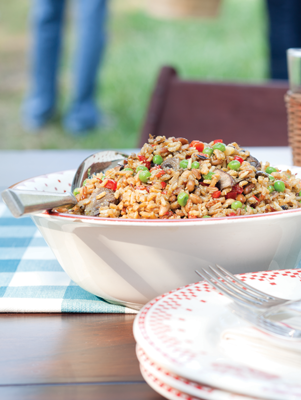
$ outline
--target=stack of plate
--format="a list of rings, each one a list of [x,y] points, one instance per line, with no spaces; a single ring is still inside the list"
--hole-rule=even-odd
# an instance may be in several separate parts
[[[296,400],[301,398],[301,364],[292,365],[274,355],[257,352],[246,343],[239,347],[239,351],[225,351],[226,347],[222,345],[222,333],[227,329],[238,329],[248,325],[231,312],[227,306],[231,301],[213,289],[205,282],[198,282],[170,292],[155,299],[146,305],[136,317],[134,325],[134,335],[137,342],[137,353],[142,374],[148,384],[159,393],[168,399],[183,399],[246,400],[253,399]],[[282,270],[280,271],[268,271],[239,275],[241,279],[260,290],[279,297],[290,299],[301,298],[301,270]]]

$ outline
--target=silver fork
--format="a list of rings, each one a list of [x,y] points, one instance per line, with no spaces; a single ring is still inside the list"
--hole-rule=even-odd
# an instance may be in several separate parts
[[[273,321],[267,318],[265,318],[264,314],[259,314],[251,311],[249,308],[243,307],[235,303],[231,303],[229,306],[232,311],[239,317],[254,325],[260,329],[266,332],[277,336],[282,338],[289,339],[301,339],[301,331],[290,324],[289,322]]]
[[[202,268],[201,272],[194,271],[211,285],[231,299],[234,302],[229,304],[230,309],[241,318],[253,324],[262,330],[280,337],[288,339],[301,339],[301,331],[292,325],[287,318],[294,316],[294,313],[301,314],[301,300],[294,301],[278,298],[258,290],[241,281],[224,268],[217,265],[214,267],[210,266]],[[277,316],[276,320],[271,320],[270,318]]]
[[[276,306],[280,306],[291,302],[291,301],[267,294],[254,288],[243,282],[233,275],[228,271],[220,266],[216,265],[215,267],[210,266],[206,267],[202,267],[201,272],[196,270],[195,272],[215,288],[235,302],[245,306],[258,309],[263,311]]]

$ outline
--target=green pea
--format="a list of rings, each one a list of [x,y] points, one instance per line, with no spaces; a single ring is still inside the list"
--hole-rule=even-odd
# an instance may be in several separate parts
[[[209,172],[208,174],[204,175],[203,174],[203,179],[206,180],[211,180],[213,175],[214,175],[214,172]]]
[[[266,168],[265,172],[269,174],[271,174],[273,172],[277,172],[277,169],[273,167],[270,167],[270,166]]]
[[[268,188],[268,189],[270,193],[274,191],[275,189],[273,185],[269,185]]]
[[[211,156],[213,152],[213,149],[212,149],[208,147],[206,148],[201,152],[210,156]]]
[[[228,168],[233,170],[237,170],[239,169],[241,165],[239,161],[235,160],[233,160],[228,163]]]
[[[129,168],[124,168],[124,171],[131,171],[133,173],[134,172],[133,169]]]
[[[188,165],[188,160],[182,160],[180,163],[180,168],[186,169]]]
[[[196,161],[194,161],[191,165],[191,169],[198,169],[200,167],[200,163]]]
[[[152,160],[154,164],[160,165],[163,161],[163,158],[159,155],[155,155]]]
[[[75,196],[79,194],[80,193],[80,189],[79,188],[75,188],[73,192],[73,193]]]
[[[235,201],[231,204],[231,208],[234,210],[239,209],[237,208],[242,208],[242,203],[239,201]]]
[[[269,180],[274,181],[276,179],[271,175],[269,173]]]
[[[184,207],[187,203],[189,197],[187,193],[183,191],[184,192],[180,192],[177,197],[177,202],[178,200],[179,205]]]
[[[140,181],[146,183],[151,175],[151,173],[147,170],[143,170],[139,173],[139,177]]]
[[[201,218],[211,218],[211,216],[207,215],[206,215]]]
[[[82,185],[85,186],[87,182],[87,179],[84,180]]]
[[[141,165],[136,168],[136,172],[143,171],[148,171],[148,168],[146,167],[147,166]]]
[[[223,153],[226,149],[226,148],[225,144],[221,143],[217,143],[215,144],[214,144],[212,148],[214,149],[212,150],[217,150],[215,149],[222,151]]]
[[[301,190],[298,195],[299,196],[301,196]]]
[[[274,187],[276,191],[280,192],[284,192],[285,190],[285,185],[283,181],[279,180],[278,180],[274,182]]]

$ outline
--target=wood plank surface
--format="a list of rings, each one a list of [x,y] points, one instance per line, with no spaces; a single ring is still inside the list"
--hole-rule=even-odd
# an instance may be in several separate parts
[[[164,398],[158,394],[145,383],[138,384],[129,384],[99,385],[95,384],[83,385],[45,386],[0,387],[0,398],[4,400],[70,400],[163,400]]]
[[[0,319],[0,385],[60,383],[127,382],[144,382],[139,370],[139,364],[135,354],[135,342],[132,331],[132,327],[135,315],[113,314],[40,314],[1,314]]]

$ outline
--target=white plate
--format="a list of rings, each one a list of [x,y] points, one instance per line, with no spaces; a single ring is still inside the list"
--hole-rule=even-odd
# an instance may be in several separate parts
[[[230,312],[226,306],[231,301],[211,288],[206,282],[199,282],[174,290],[155,299],[149,303],[140,311],[135,320],[134,327],[134,335],[138,343],[143,349],[157,364],[174,373],[185,378],[224,390],[256,397],[277,400],[296,400],[301,398],[301,370],[283,365],[263,357],[259,358],[245,356],[247,352],[241,355],[240,359],[235,359],[228,354],[224,354],[218,345],[221,334],[224,329],[241,324],[241,320]],[[301,297],[301,270],[280,270],[278,271],[266,271],[240,275],[240,278],[257,288],[270,294],[289,299],[296,299]],[[256,251],[250,244],[250,251]],[[236,251],[234,242],[232,251]]]
[[[153,389],[164,397],[170,400],[202,400],[198,397],[193,397],[178,390],[161,381],[161,380],[157,378],[148,371],[141,365],[140,366],[140,370],[142,375],[145,380]]]
[[[181,392],[186,393],[189,395],[204,399],[205,400],[257,400],[254,397],[242,396],[229,392],[224,391],[211,387],[200,384],[181,377],[163,368],[158,365],[148,357],[141,347],[138,345],[136,349],[137,356],[141,367],[143,367],[145,371],[153,376],[157,381],[165,384]]]

